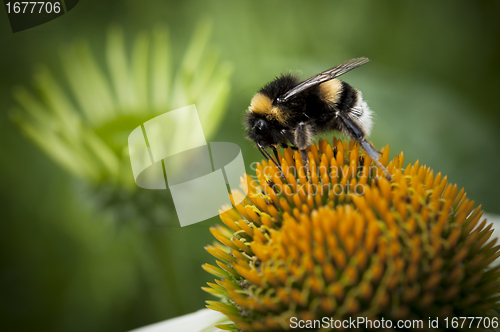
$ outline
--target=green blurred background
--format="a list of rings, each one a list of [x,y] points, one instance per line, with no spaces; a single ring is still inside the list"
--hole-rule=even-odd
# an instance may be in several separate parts
[[[2,329],[10,331],[38,330],[47,331],[123,331],[190,312],[203,307],[208,296],[199,287],[214,279],[200,268],[202,263],[214,261],[202,248],[213,240],[207,228],[217,222],[217,218],[183,228],[176,226],[175,214],[169,214],[165,223],[116,222],[125,206],[142,204],[127,196],[121,204],[103,207],[95,190],[85,189],[87,184],[62,168],[22,134],[9,115],[16,103],[12,95],[13,87],[21,85],[31,89],[36,66],[43,63],[59,77],[61,48],[79,39],[85,39],[100,62],[106,43],[106,33],[112,23],[122,27],[128,44],[136,34],[162,24],[169,28],[175,71],[199,21],[208,17],[213,23],[211,42],[219,51],[221,60],[232,64],[231,92],[228,107],[218,131],[210,140],[233,142],[241,146],[247,166],[261,156],[244,137],[241,117],[256,89],[283,71],[301,70],[305,78],[353,57],[368,56],[372,62],[342,77],[361,91],[376,115],[371,139],[378,149],[387,144],[391,147],[391,157],[404,150],[406,163],[418,160],[447,175],[490,213],[500,213],[499,130],[500,113],[498,103],[500,64],[500,3],[496,1],[260,1],[110,1],[82,0],[71,12],[51,22],[16,34],[12,34],[3,6],[0,15],[0,311]],[[159,204],[170,206],[168,194],[160,194]]]

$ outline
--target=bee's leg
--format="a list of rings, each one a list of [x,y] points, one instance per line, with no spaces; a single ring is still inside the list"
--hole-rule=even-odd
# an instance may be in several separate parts
[[[294,147],[295,141],[295,139],[293,135],[290,131],[283,129],[280,132],[283,137],[285,141],[280,143],[283,148],[287,148],[289,147],[293,150],[298,150],[298,149],[295,145]],[[287,143],[288,142],[292,145],[288,145]]]
[[[305,148],[309,147],[311,139],[314,135],[314,132],[311,123],[300,122],[295,130],[295,144],[298,148],[300,152],[303,164],[306,169],[306,175],[309,181],[311,181],[308,158],[308,154]]]
[[[361,146],[366,153],[371,159],[375,161],[379,161],[381,153],[377,150],[376,150],[372,144],[365,139],[363,139],[360,143]]]
[[[378,167],[382,169],[387,179],[390,180],[391,176],[385,167],[381,164],[380,159],[380,152],[376,150],[372,144],[365,139],[364,134],[359,125],[358,125],[345,115],[340,112],[339,111],[338,115],[340,119],[341,119],[343,123],[345,128],[352,138],[359,142],[361,146],[366,153],[374,162]]]
[[[290,142],[291,145],[295,144],[295,138],[293,134],[289,131],[284,129],[281,130],[281,134],[286,140],[286,141]]]
[[[310,172],[308,158],[308,154],[306,150],[304,149],[299,149],[301,156],[303,164],[303,165],[306,169],[306,174],[309,179]]]
[[[390,174],[386,168],[381,164],[380,159],[380,155],[381,153],[377,150],[375,149],[371,142],[369,142],[365,139],[363,139],[360,143],[361,146],[366,153],[374,162],[378,167],[382,169],[386,178],[387,178],[390,182],[392,178]]]

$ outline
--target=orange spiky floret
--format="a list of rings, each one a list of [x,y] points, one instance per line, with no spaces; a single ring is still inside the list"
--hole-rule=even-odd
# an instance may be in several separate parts
[[[337,319],[358,316],[389,319],[426,319],[434,317],[484,316],[498,306],[497,286],[500,282],[500,269],[487,267],[500,253],[496,240],[490,240],[492,226],[481,220],[482,212],[456,185],[448,184],[447,177],[417,163],[403,168],[404,156],[402,152],[389,162],[389,146],[383,149],[380,161],[393,177],[389,182],[383,175],[383,170],[374,166],[355,141],[347,142],[334,138],[333,145],[323,139],[310,147],[309,154],[310,180],[306,177],[300,156],[289,148],[280,153],[283,177],[271,162],[263,161],[257,166],[256,183],[247,174],[242,180],[249,188],[248,197],[231,210],[220,215],[227,228],[220,226],[211,229],[212,233],[220,242],[206,248],[217,260],[218,267],[206,263],[203,269],[221,279],[203,289],[222,300],[208,302],[208,307],[226,314],[234,323],[219,327],[231,331],[290,331],[290,317],[313,320],[325,317]]]

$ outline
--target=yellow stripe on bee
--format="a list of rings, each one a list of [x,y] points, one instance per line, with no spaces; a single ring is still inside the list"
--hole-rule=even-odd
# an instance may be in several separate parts
[[[323,83],[319,85],[320,94],[322,98],[325,102],[331,103],[335,103],[339,100],[342,90],[342,85],[341,81],[336,79],[331,80]]]
[[[289,115],[278,107],[273,105],[273,101],[265,95],[261,93],[257,93],[253,98],[250,105],[248,111],[253,113],[265,116],[269,120],[275,120],[283,124],[285,124],[287,120]]]
[[[261,93],[258,93],[252,98],[249,110],[251,112],[258,114],[266,115],[270,110],[272,107],[272,100],[268,97]]]

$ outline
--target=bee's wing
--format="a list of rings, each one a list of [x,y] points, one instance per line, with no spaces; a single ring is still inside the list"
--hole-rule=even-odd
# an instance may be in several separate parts
[[[360,58],[354,58],[332,68],[318,74],[300,83],[295,87],[288,91],[282,96],[278,98],[278,102],[285,102],[295,95],[309,88],[314,86],[325,82],[340,76],[370,61],[367,57],[362,57]]]

